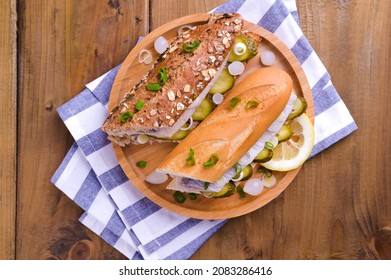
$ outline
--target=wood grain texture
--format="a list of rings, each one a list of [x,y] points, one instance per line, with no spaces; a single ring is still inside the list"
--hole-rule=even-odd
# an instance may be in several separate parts
[[[390,138],[391,120],[390,111],[391,107],[390,80],[390,42],[391,24],[389,16],[390,1],[302,1],[298,0],[299,14],[304,32],[329,71],[335,86],[357,122],[359,129],[354,133],[307,162],[292,185],[276,200],[260,210],[244,217],[231,220],[194,255],[193,259],[238,259],[390,259],[390,226],[391,222],[390,187],[391,168],[389,164],[390,158]]]
[[[15,237],[16,199],[16,162],[17,158],[16,143],[16,132],[17,116],[15,108],[17,103],[16,76],[16,54],[17,50],[16,41],[16,35],[17,29],[16,22],[17,18],[16,11],[16,1],[1,1],[0,6],[0,41],[2,45],[0,49],[0,83],[1,87],[0,94],[1,105],[0,116],[0,151],[1,155],[0,162],[0,211],[1,215],[0,230],[0,259],[13,259],[15,256]]]
[[[187,15],[209,11],[225,0],[144,0],[76,1],[13,0],[0,2],[0,37],[3,43],[0,54],[2,90],[1,128],[6,128],[10,133],[0,132],[1,167],[0,172],[0,258],[35,259],[121,259],[123,256],[77,222],[82,210],[50,183],[50,178],[71,145],[72,139],[54,110],[79,92],[86,83],[115,66],[124,59],[139,35],[144,34],[173,19]],[[391,17],[391,0],[297,0],[301,24],[305,34],[330,73],[334,84],[358,124],[358,130],[307,162],[289,188],[274,201],[261,209],[242,217],[232,219],[214,235],[193,255],[191,259],[391,259],[391,152],[391,79],[390,51]],[[15,3],[18,17],[18,73],[15,68]],[[17,207],[17,225],[14,231],[15,207]],[[15,198],[15,179],[17,179],[17,201]],[[18,107],[16,103],[16,87],[18,94]],[[16,169],[16,147],[18,168]]]
[[[369,248],[373,248],[371,241],[379,239],[384,232],[388,232],[391,221],[391,206],[389,202],[391,197],[391,166],[387,163],[391,160],[390,148],[391,115],[390,48],[391,40],[390,1],[360,1],[321,1],[299,2],[299,12],[305,10],[317,18],[302,18],[303,29],[316,31],[310,33],[309,39],[331,74],[332,79],[342,98],[349,108],[358,125],[358,130],[351,136],[345,139],[320,155],[314,163],[321,165],[323,181],[322,188],[330,199],[325,206],[334,212],[329,223],[333,225],[331,238],[338,237],[340,250],[330,247],[331,255],[336,255],[342,258],[357,258],[374,257],[367,253]],[[388,256],[379,252],[378,258],[383,258]],[[387,247],[387,242],[383,238],[382,244]],[[388,249],[390,243],[388,238]]]
[[[79,246],[91,245],[90,254],[81,256],[93,259],[114,258],[124,257],[78,223],[81,210],[50,183],[50,179],[72,143],[72,139],[56,113],[56,108],[64,103],[83,89],[85,84],[120,63],[135,43],[138,36],[147,31],[148,24],[144,24],[147,7],[146,1],[19,1],[19,29],[21,35],[19,39],[19,85],[20,89],[19,126],[18,136],[19,140],[17,235],[16,259],[72,258],[78,255]],[[87,241],[75,248],[82,240]]]
[[[181,17],[193,14],[204,13],[209,11],[222,4],[227,1],[221,0],[198,0],[194,1],[188,0],[183,1],[173,0],[166,0],[162,1],[158,0],[151,0],[150,9],[150,29],[151,31],[162,25],[167,22]]]

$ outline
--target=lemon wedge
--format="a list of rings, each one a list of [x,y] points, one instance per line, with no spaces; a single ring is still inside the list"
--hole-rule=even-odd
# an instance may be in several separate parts
[[[309,156],[311,152],[314,145],[314,128],[312,123],[309,117],[304,113],[298,117],[288,121],[287,123],[291,128],[293,130],[293,134],[291,138],[283,142],[280,142],[273,150],[273,157],[268,161],[261,164],[265,167],[271,170],[282,171],[288,171],[297,168],[302,165]]]

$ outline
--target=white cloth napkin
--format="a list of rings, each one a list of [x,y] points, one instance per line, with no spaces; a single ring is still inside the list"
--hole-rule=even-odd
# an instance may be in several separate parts
[[[212,221],[187,218],[161,208],[142,195],[130,182],[119,165],[110,142],[102,131],[101,126],[106,118],[110,90],[119,66],[88,84],[84,90],[56,110],[76,141],[51,179],[53,184],[79,205],[85,212],[80,218],[81,222],[130,259],[187,259],[211,236],[227,221],[225,220]],[[333,85],[327,71],[301,31],[297,15],[295,0],[231,0],[213,10],[215,13],[238,12],[247,20],[263,27],[273,33],[289,47],[298,59],[306,74],[312,90],[315,108],[315,145],[311,156],[318,153],[349,134],[357,128],[354,121]]]

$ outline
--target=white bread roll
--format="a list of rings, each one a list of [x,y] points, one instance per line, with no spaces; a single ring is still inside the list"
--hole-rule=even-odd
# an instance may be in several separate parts
[[[240,158],[250,149],[280,114],[288,101],[292,90],[292,79],[287,73],[280,69],[273,67],[268,67],[255,71],[245,78],[241,83],[234,87],[225,99],[194,131],[178,144],[159,166],[155,171],[169,174],[173,176],[179,176],[214,183],[228,170],[237,163]],[[218,159],[217,163],[210,167],[205,167],[204,163],[210,160],[212,154],[217,155]],[[190,148],[194,151],[195,165],[189,165],[186,160],[189,156]],[[233,109],[230,105],[230,100],[235,97],[241,99]],[[246,108],[254,101],[259,102],[258,106],[251,108]]]

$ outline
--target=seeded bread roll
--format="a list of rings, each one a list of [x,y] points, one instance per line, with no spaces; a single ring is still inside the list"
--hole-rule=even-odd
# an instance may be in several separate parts
[[[196,129],[177,145],[155,171],[168,174],[174,177],[184,177],[207,182],[214,183],[236,164],[241,157],[249,150],[277,118],[286,106],[292,91],[292,81],[290,76],[282,70],[272,67],[268,67],[253,72],[234,88],[226,98]]]
[[[186,123],[205,97],[211,87],[226,64],[228,55],[231,50],[236,36],[242,32],[243,21],[239,14],[226,14],[222,15],[212,14],[208,23],[196,26],[194,29],[184,32],[172,41],[167,51],[160,56],[147,75],[125,95],[119,104],[109,115],[102,128],[109,136],[110,140],[122,146],[133,142],[138,134],[146,134],[158,138],[169,138],[174,134]],[[188,52],[183,48],[184,44],[197,45],[194,50]],[[165,82],[161,81],[161,71],[165,72],[166,78]],[[149,84],[157,85],[158,90],[148,88]],[[142,106],[137,106],[137,102],[142,102]],[[260,40],[259,36],[255,39]]]

